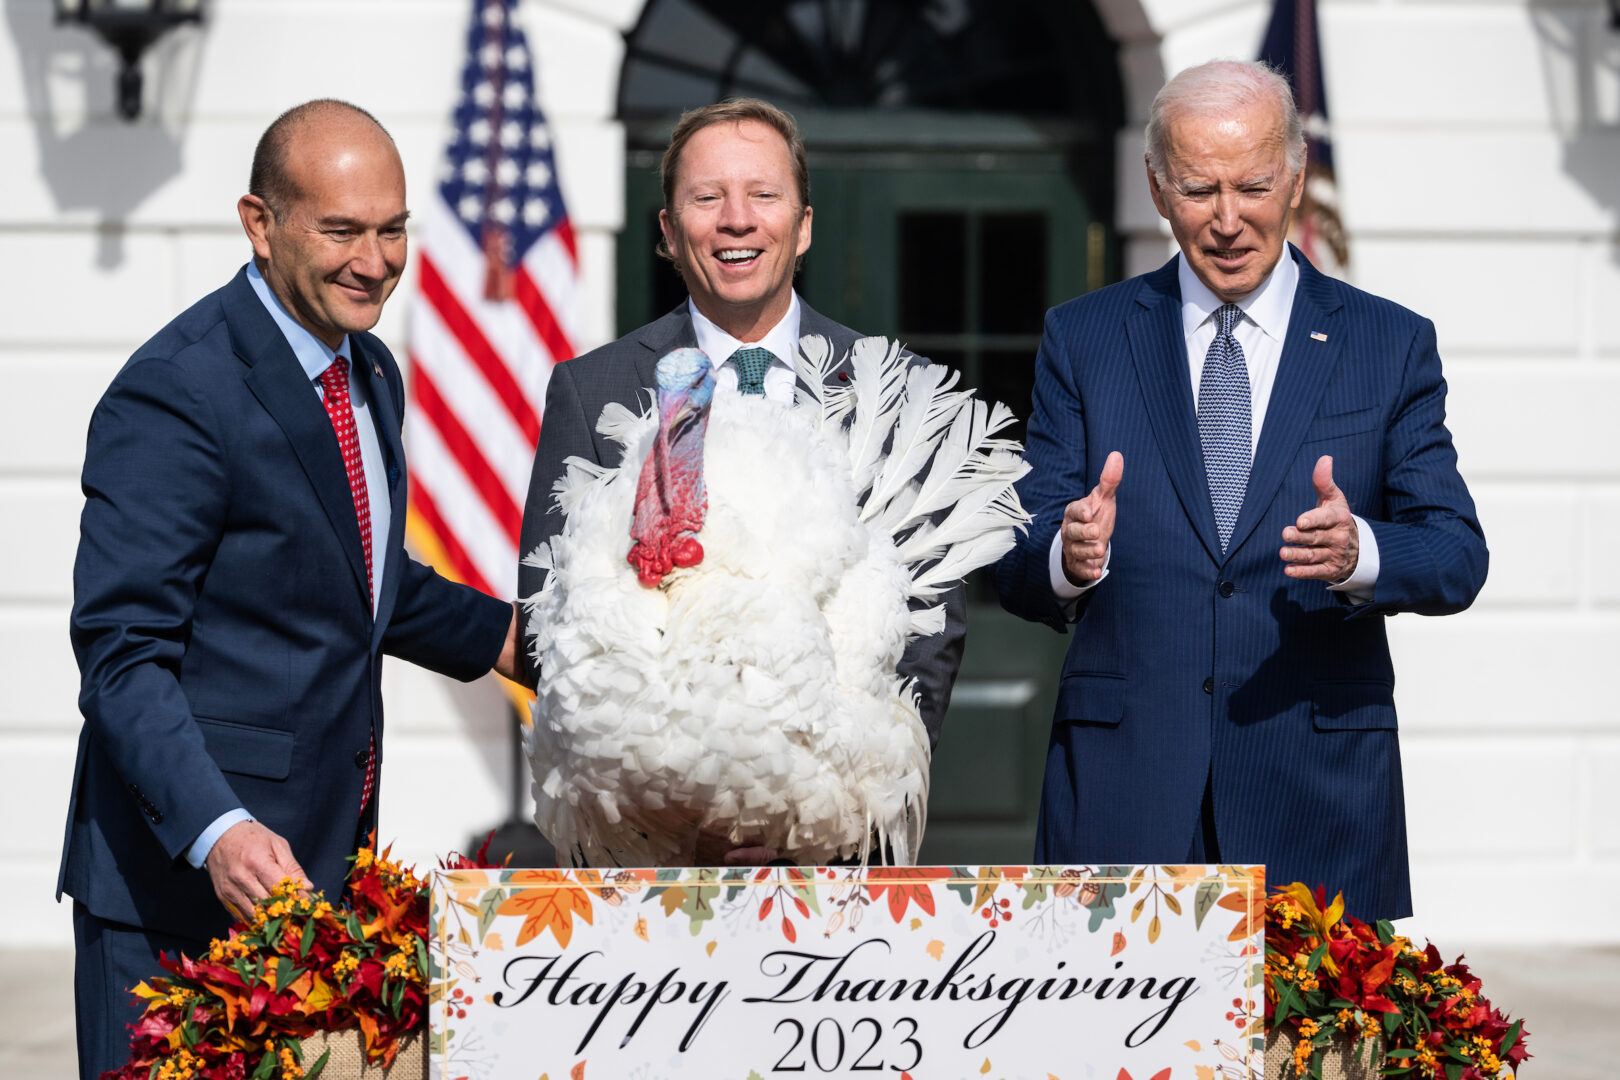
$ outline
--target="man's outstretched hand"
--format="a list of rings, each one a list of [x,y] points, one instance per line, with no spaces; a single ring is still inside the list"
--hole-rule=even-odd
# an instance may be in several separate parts
[[[1123,456],[1115,450],[1106,459],[1098,483],[1088,495],[1067,505],[1061,527],[1063,570],[1069,581],[1076,586],[1087,586],[1098,580],[1102,575],[1115,522],[1116,505],[1114,496],[1123,476]]]
[[[258,822],[249,820],[236,823],[222,834],[209,853],[205,863],[217,897],[236,918],[242,918],[285,877],[308,884],[309,879],[293,855],[285,839]]]
[[[1317,507],[1300,515],[1295,524],[1282,530],[1282,539],[1286,545],[1280,549],[1280,557],[1285,563],[1285,574],[1292,578],[1321,580],[1331,584],[1346,581],[1358,566],[1359,544],[1358,531],[1346,498],[1333,481],[1331,456],[1323,456],[1316,462],[1312,479],[1318,498]]]

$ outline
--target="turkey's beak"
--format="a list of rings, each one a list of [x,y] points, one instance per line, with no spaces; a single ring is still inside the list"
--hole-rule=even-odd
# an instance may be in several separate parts
[[[689,399],[683,397],[676,409],[669,416],[668,428],[669,436],[672,441],[685,434],[694,424],[702,414],[703,410],[693,405]]]

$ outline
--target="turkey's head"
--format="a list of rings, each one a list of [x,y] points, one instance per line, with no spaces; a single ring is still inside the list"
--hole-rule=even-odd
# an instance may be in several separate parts
[[[697,565],[703,558],[703,548],[694,536],[702,527],[708,504],[703,471],[704,442],[715,383],[709,358],[699,349],[683,347],[661,358],[656,368],[659,426],[639,477],[631,531],[634,543],[627,556],[643,586],[656,587],[673,568]]]

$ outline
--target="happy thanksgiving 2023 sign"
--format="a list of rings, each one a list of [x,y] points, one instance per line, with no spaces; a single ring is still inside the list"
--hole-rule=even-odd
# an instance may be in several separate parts
[[[1261,1074],[1264,873],[1257,867],[1212,866],[980,867],[440,871],[433,878],[430,1071],[437,1080],[552,1080],[823,1076],[925,1078],[1252,1080]]]

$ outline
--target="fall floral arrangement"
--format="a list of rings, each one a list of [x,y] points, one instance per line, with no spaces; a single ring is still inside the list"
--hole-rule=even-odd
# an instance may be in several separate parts
[[[299,883],[287,879],[202,957],[163,958],[162,965],[172,975],[146,980],[133,991],[148,1002],[141,1020],[132,1028],[131,1061],[102,1080],[290,1080],[316,1077],[325,1067],[327,1055],[308,1063],[302,1061],[301,1040],[317,1032],[358,1028],[363,1032],[368,1060],[385,1067],[393,1062],[401,1038],[424,1024],[429,993],[426,941],[430,901],[427,883],[388,857],[365,847],[355,856],[348,886],[348,908],[337,909],[320,894],[304,894]],[[481,864],[458,856],[447,863],[449,869],[469,868]]]
[[[1321,1080],[1324,1049],[1338,1036],[1352,1041],[1358,1056],[1382,1037],[1387,1059],[1383,1075],[1419,1079],[1443,1076],[1447,1080],[1493,1080],[1514,1075],[1525,1057],[1523,1020],[1511,1023],[1480,994],[1480,982],[1461,961],[1446,966],[1432,943],[1420,951],[1382,919],[1375,926],[1343,914],[1342,895],[1328,905],[1324,892],[1296,883],[1276,891],[1267,899],[1265,976],[1267,1029],[1293,1033],[1293,1073],[1307,1080]]]

